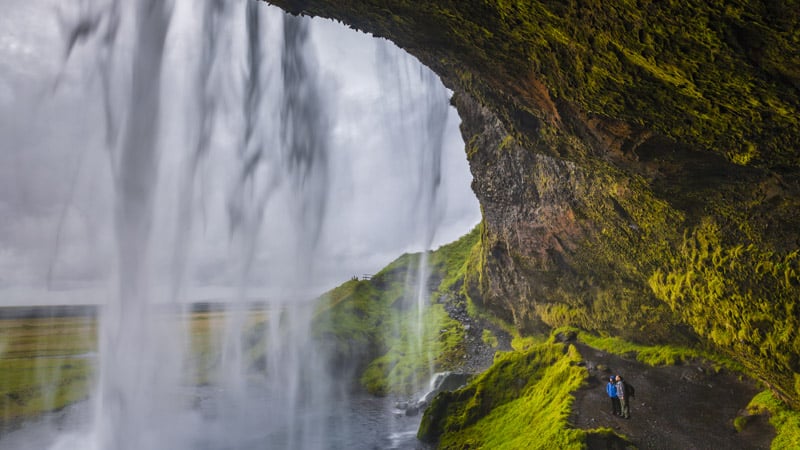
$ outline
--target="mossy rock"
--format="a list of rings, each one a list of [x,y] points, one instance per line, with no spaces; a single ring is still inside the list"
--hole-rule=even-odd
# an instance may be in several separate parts
[[[459,449],[474,448],[545,448],[550,445],[560,448],[582,448],[585,436],[583,431],[571,429],[567,423],[572,398],[570,392],[581,386],[586,372],[575,364],[581,359],[574,347],[553,343],[534,345],[525,352],[499,353],[492,367],[461,389],[453,392],[443,392],[436,396],[424,415],[418,433],[418,438],[424,442],[437,443],[443,448]]]

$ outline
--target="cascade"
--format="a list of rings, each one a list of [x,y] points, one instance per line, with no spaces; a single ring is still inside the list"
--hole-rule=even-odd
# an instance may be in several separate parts
[[[59,413],[58,426],[48,421],[22,428],[17,436],[0,437],[0,443],[57,449],[162,449],[278,448],[413,448],[414,420],[393,418],[384,403],[352,396],[349,382],[330,377],[310,328],[317,295],[343,280],[340,266],[361,267],[390,232],[403,237],[384,252],[392,257],[405,251],[420,251],[419,261],[408,275],[405,299],[415,305],[414,321],[389,325],[387,332],[409,337],[408,348],[428,359],[428,370],[411,384],[422,391],[433,374],[433,350],[424,348],[423,314],[429,302],[427,250],[466,231],[465,225],[441,238],[446,221],[447,155],[443,152],[455,129],[447,92],[432,72],[386,41],[373,41],[368,48],[375,52],[366,59],[379,70],[348,88],[322,67],[331,56],[317,51],[336,24],[288,15],[261,2],[224,2],[84,0],[61,15],[66,57],[54,93],[78,79],[83,94],[99,100],[86,108],[97,126],[74,170],[74,186],[55,227],[58,237],[46,269],[49,287],[65,276],[64,245],[73,236],[72,208],[88,212],[85,220],[99,231],[85,242],[107,250],[97,252],[106,270],[101,273],[94,378],[88,400]],[[191,317],[199,302],[212,311],[206,318],[211,342],[197,342]],[[401,197],[397,207],[380,208],[386,193]],[[477,219],[477,206],[472,197],[473,215],[465,221],[471,227]],[[377,269],[389,261],[384,255],[367,266]],[[454,153],[466,170],[461,142]],[[197,357],[199,346],[218,357]],[[375,121],[356,130],[353,121]],[[370,101],[360,105],[351,99],[367,96]],[[111,194],[94,194],[89,185]],[[387,210],[398,215],[386,221]]]
[[[441,179],[441,153],[447,116],[447,93],[431,71],[420,70],[416,61],[396,47],[384,42],[378,48],[378,65],[381,75],[383,92],[397,91],[394,96],[400,100],[392,115],[410,118],[395,129],[394,139],[415,156],[417,167],[413,184],[417,187],[414,197],[417,206],[414,219],[416,239],[424,250],[431,249],[437,228],[441,220],[442,198],[439,194]],[[416,372],[412,373],[411,386],[416,391],[422,390],[435,371],[433,363],[436,349],[425,346],[424,314],[429,303],[429,280],[428,251],[421,251],[415,269],[411,269],[408,274],[405,292],[415,311],[410,321],[398,320],[391,333],[408,336],[407,349],[427,363],[427,369],[421,376]],[[402,93],[410,90],[413,86],[418,86],[421,98],[414,102],[407,102],[407,97]],[[405,326],[408,330],[398,329]]]

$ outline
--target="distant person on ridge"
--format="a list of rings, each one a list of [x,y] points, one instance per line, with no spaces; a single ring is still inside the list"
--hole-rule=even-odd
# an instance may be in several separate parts
[[[619,416],[621,415],[621,409],[620,402],[619,398],[617,394],[617,390],[615,382],[615,377],[611,376],[607,384],[606,389],[608,395],[611,401],[612,409],[612,414]]]
[[[626,384],[621,376],[617,374],[616,379],[616,390],[619,400],[621,408],[621,415],[623,418],[630,419],[629,395]]]

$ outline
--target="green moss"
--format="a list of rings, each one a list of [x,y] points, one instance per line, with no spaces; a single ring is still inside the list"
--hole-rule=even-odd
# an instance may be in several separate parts
[[[673,365],[689,360],[701,357],[701,352],[692,349],[668,345],[650,346],[632,343],[616,337],[600,337],[584,332],[579,332],[578,337],[581,341],[592,347],[604,350],[610,353],[621,355],[635,354],[638,361],[652,366]]]
[[[740,415],[735,418],[733,422],[734,428],[737,432],[742,432],[752,420],[752,416],[748,415]]]
[[[679,317],[647,288],[647,279],[669,252],[672,244],[680,240],[679,230],[684,222],[683,214],[654,195],[642,178],[628,179],[616,169],[606,164],[596,164],[589,179],[588,174],[569,172],[569,179],[582,202],[574,211],[583,215],[575,220],[594,230],[574,250],[565,254],[563,265],[556,267],[541,267],[523,260],[514,266],[530,280],[531,297],[537,298],[531,313],[549,327],[574,326],[597,333],[614,334],[630,340],[649,342],[667,342],[681,336],[677,332]],[[561,182],[551,187],[549,182],[540,180],[548,177],[546,169],[533,177],[539,196],[557,197],[565,187]],[[625,311],[626,321],[618,321],[619,310]]]
[[[509,135],[507,135],[501,142],[499,147],[501,150],[509,148],[514,142],[514,137]]]
[[[573,327],[562,327],[553,331],[553,335],[559,334],[574,333],[579,341],[583,342],[591,347],[605,351],[609,353],[620,355],[634,355],[638,361],[651,366],[668,366],[699,359],[705,360],[737,372],[742,372],[746,369],[736,361],[724,355],[700,348],[692,348],[673,345],[645,345],[633,343],[617,337],[601,336],[586,332]]]
[[[748,411],[752,414],[758,414],[766,412],[770,415],[770,423],[776,428],[776,437],[772,440],[771,448],[775,450],[784,449],[800,448],[800,411],[793,410],[777,398],[769,391],[764,391],[753,398],[748,406]]]
[[[797,80],[800,58],[797,51],[797,36],[788,31],[797,27],[798,13],[792,8],[764,9],[750,2],[736,2],[733,8],[714,3],[701,4],[685,1],[664,2],[621,0],[599,6],[590,4],[571,5],[556,1],[522,2],[490,1],[479,14],[466,8],[444,9],[439,2],[428,6],[425,13],[443,16],[446,40],[474,44],[461,55],[477,73],[487,73],[486,79],[525,79],[529,72],[539,74],[556,96],[578,103],[586,110],[612,116],[653,128],[680,141],[689,142],[720,152],[734,162],[797,162],[797,156],[786,148],[786,134],[798,135],[797,93],[785,79]]]
[[[492,331],[488,329],[484,329],[482,333],[482,342],[493,348],[495,348],[498,346],[498,342],[497,338]]]
[[[796,374],[794,375],[795,383],[795,391],[796,395],[800,398],[800,374]]]
[[[525,352],[498,353],[492,367],[458,391],[438,394],[423,417],[418,437],[426,442],[438,442],[438,448],[454,449],[483,448],[512,449],[583,448],[587,432],[569,427],[568,418],[573,398],[570,393],[581,386],[585,378],[585,371],[576,364],[581,359],[574,347],[551,343],[537,344]]]
[[[547,338],[542,336],[522,336],[518,334],[512,338],[511,347],[516,351],[525,351],[533,347],[533,346],[541,344],[547,341]]]
[[[684,244],[672,260],[668,270],[656,270],[650,280],[650,286],[657,295],[671,306],[697,332],[742,362],[750,373],[761,379],[770,380],[777,394],[799,408],[796,379],[800,371],[800,306],[797,301],[800,297],[800,252],[795,251],[785,254],[764,250],[754,245],[727,246],[719,228],[713,220],[706,220],[684,239]]]

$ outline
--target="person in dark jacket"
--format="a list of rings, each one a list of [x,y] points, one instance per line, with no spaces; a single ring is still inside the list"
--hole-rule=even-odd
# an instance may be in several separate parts
[[[620,375],[616,375],[616,387],[617,395],[619,399],[621,408],[621,417],[628,419],[630,418],[630,411],[629,400],[625,383]]]
[[[621,415],[621,410],[620,401],[617,395],[617,391],[615,381],[615,377],[611,376],[607,384],[606,389],[608,395],[611,401],[612,409],[612,414],[617,415],[617,416]]]

